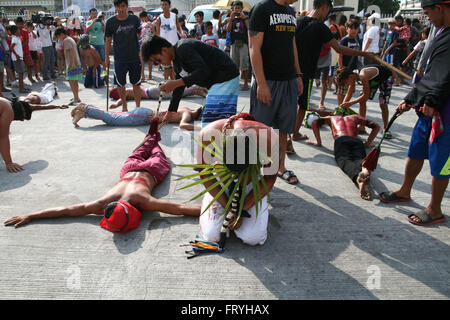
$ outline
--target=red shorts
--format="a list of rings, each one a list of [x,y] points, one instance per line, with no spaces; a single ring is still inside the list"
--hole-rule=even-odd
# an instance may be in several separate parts
[[[30,67],[34,66],[34,62],[32,58],[31,53],[27,53],[25,54],[24,55],[23,60],[26,66]]]

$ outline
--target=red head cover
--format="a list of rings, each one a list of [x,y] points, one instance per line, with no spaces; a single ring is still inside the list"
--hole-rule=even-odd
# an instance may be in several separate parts
[[[100,221],[100,226],[110,231],[117,233],[125,233],[129,231],[138,227],[139,225],[142,214],[139,210],[127,202],[123,201],[117,201],[109,204],[105,210],[105,215],[101,222]]]
[[[114,99],[115,100],[119,100],[120,98],[120,96],[117,88],[112,88],[110,91],[110,98]]]

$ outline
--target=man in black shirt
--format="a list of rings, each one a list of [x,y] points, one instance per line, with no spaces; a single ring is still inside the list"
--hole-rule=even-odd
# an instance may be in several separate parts
[[[350,56],[363,56],[370,60],[373,54],[366,52],[357,51],[347,47],[341,46],[334,36],[330,29],[323,23],[332,8],[332,0],[313,0],[313,9],[308,16],[297,18],[296,42],[300,67],[303,73],[303,94],[299,97],[298,101],[297,124],[292,139],[295,140],[303,140],[308,138],[304,135],[300,135],[299,131],[306,112],[309,108],[309,102],[312,86],[312,80],[314,77],[320,52],[323,44],[327,43],[338,53]]]
[[[289,6],[296,0],[264,0],[253,7],[250,13],[249,28],[249,43],[251,63],[253,68],[254,77],[252,81],[250,101],[250,112],[257,121],[279,130],[279,165],[278,176],[291,184],[298,184],[298,179],[292,171],[285,168],[285,160],[287,144],[287,135],[292,133],[295,127],[296,107],[296,101],[303,88],[303,82],[299,79],[301,75],[297,55],[297,49],[295,41],[295,31],[296,25],[295,10]]]
[[[161,91],[168,93],[173,91],[169,108],[169,112],[176,112],[177,110],[185,88],[195,84],[209,89],[205,104],[202,116],[202,128],[209,123],[219,119],[227,118],[236,113],[237,104],[237,100],[239,92],[239,72],[236,66],[229,56],[218,48],[194,39],[181,39],[174,47],[166,40],[158,36],[154,36],[142,45],[142,53],[143,61],[153,61],[163,64],[168,64],[173,61],[176,79],[166,81],[160,88]]]
[[[115,82],[118,87],[121,98],[123,102],[123,112],[127,112],[126,94],[125,90],[126,80],[126,74],[129,73],[129,79],[133,87],[135,94],[136,107],[140,107],[140,99],[141,68],[141,64],[139,56],[139,49],[140,19],[135,15],[128,15],[128,0],[114,0],[114,4],[117,14],[106,21],[105,34],[106,39],[105,44],[105,62],[107,66],[111,65],[109,57],[111,45],[111,41],[114,40],[114,58]]]

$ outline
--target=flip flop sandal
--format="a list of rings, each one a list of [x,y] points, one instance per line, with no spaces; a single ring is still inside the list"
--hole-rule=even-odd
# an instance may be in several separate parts
[[[433,219],[423,210],[422,210],[408,216],[408,221],[413,224],[420,226],[426,226],[439,223],[442,223],[446,221],[446,218],[443,216]],[[415,216],[419,218],[421,222],[414,221],[411,217]]]
[[[288,140],[287,142],[286,153],[289,154],[295,154],[295,151],[293,145],[292,140]]]
[[[393,138],[390,132],[388,130],[385,135],[385,139],[387,139],[388,140]]]
[[[294,185],[298,183],[298,179],[297,180],[297,182],[290,182],[291,178],[295,177],[296,178],[297,178],[296,176],[292,171],[288,170],[287,170],[281,175],[278,174],[278,178],[279,177],[288,183],[292,185]]]
[[[410,198],[398,197],[394,192],[386,193],[388,192],[383,192],[379,194],[379,198],[381,202],[386,203],[391,203],[406,202],[411,200]]]

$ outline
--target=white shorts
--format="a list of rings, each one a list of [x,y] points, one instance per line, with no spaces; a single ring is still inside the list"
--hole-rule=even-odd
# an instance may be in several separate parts
[[[268,206],[267,195],[262,201],[258,208],[258,217],[256,217],[256,208],[252,207],[248,212],[251,216],[250,218],[241,217],[243,220],[242,224],[238,229],[234,231],[237,237],[242,240],[245,244],[252,245],[263,245],[267,239],[268,211]],[[202,238],[208,241],[217,242],[220,240],[220,230],[225,217],[223,215],[224,209],[217,201],[204,213],[199,217]],[[213,198],[209,192],[204,195],[202,203],[202,212],[213,199]],[[253,192],[250,184],[250,192]]]
[[[56,93],[54,84],[52,83],[47,83],[44,87],[39,93],[35,92],[32,92],[40,97],[40,104],[47,104],[54,100],[54,97]]]

